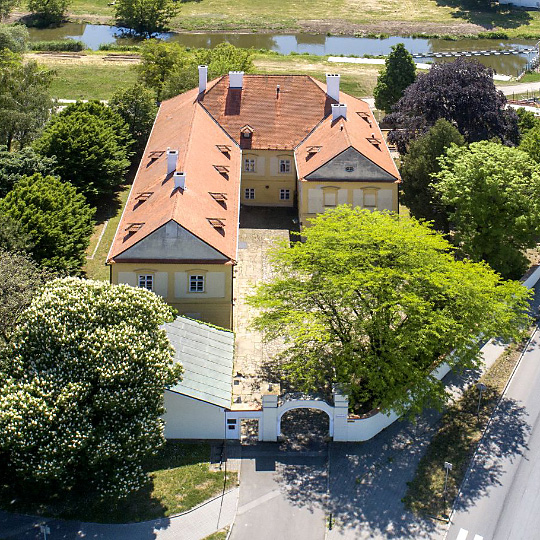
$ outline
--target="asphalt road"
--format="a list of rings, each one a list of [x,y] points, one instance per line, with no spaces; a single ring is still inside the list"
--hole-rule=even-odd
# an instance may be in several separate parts
[[[453,540],[532,540],[540,539],[540,332],[537,330],[520,364],[496,413],[476,456],[459,498],[446,539]]]

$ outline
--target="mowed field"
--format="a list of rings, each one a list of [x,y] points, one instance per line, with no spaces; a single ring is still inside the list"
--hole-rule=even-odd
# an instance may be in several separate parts
[[[323,2],[314,2],[310,0],[193,0],[183,0],[181,4],[180,13],[170,24],[175,31],[291,31],[344,34],[351,35],[358,33],[384,33],[400,35],[425,33],[443,35],[452,34],[456,35],[473,34],[488,30],[504,30],[510,37],[540,35],[540,12],[521,10],[474,0],[327,0]],[[111,22],[114,17],[114,7],[109,5],[109,0],[74,0],[70,8],[70,17],[91,22]]]

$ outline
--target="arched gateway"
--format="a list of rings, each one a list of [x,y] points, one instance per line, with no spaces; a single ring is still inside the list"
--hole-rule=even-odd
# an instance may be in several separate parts
[[[313,409],[322,411],[328,415],[329,421],[329,436],[333,438],[334,428],[334,407],[321,400],[305,398],[285,400],[282,405],[277,408],[277,421],[276,432],[278,437],[282,435],[281,424],[283,416],[288,412],[299,409]]]

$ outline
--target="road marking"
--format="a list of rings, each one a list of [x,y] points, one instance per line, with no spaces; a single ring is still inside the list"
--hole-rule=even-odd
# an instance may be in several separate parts
[[[239,515],[243,514],[248,511],[276,497],[282,493],[278,490],[274,490],[238,508],[237,513]]]
[[[457,540],[466,540],[468,536],[468,530],[461,528],[456,539]],[[483,540],[483,537],[477,534],[476,533],[473,540]]]

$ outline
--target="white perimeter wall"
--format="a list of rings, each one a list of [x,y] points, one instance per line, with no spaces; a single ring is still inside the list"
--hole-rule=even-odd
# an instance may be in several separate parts
[[[220,407],[167,390],[165,392],[165,406],[166,412],[163,417],[165,424],[165,437],[168,439],[221,439],[225,438],[225,410]]]

